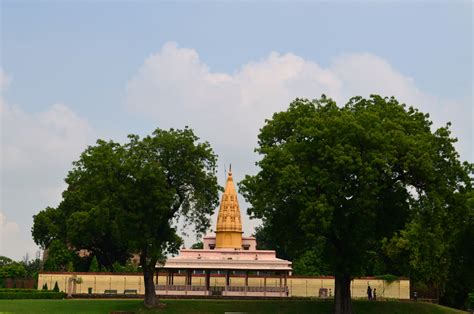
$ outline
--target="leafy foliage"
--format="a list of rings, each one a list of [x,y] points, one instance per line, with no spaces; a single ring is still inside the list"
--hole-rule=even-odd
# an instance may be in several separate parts
[[[428,115],[401,104],[394,99],[374,95],[367,99],[355,96],[342,109],[324,95],[320,100],[312,101],[296,99],[286,111],[274,114],[260,131],[257,151],[264,157],[257,163],[261,170],[254,176],[247,176],[240,184],[241,191],[252,206],[247,210],[251,216],[263,219],[265,231],[272,237],[280,250],[291,256],[302,256],[305,248],[314,248],[331,266],[336,277],[336,313],[341,305],[345,312],[351,312],[349,300],[345,294],[345,303],[339,303],[338,278],[343,278],[341,282],[347,294],[351,276],[368,274],[368,261],[383,261],[385,272],[409,274],[413,278],[439,286],[446,281],[452,260],[450,255],[453,242],[468,210],[466,196],[472,188],[469,176],[473,166],[461,163],[453,144],[456,140],[450,137],[449,124],[432,133]]]
[[[157,261],[163,262],[167,254],[172,254],[177,252],[183,240],[177,235],[175,225],[178,218],[182,219],[186,226],[193,225],[197,233],[203,233],[210,225],[209,218],[217,204],[218,189],[215,166],[216,158],[208,142],[197,143],[198,139],[190,128],[182,130],[155,130],[153,134],[142,139],[135,135],[129,135],[127,144],[121,144],[111,141],[98,140],[96,145],[88,147],[81,155],[80,159],[73,163],[73,168],[68,174],[66,181],[68,188],[63,194],[63,200],[57,209],[48,208],[34,217],[33,236],[37,244],[50,247],[57,240],[75,249],[87,249],[98,259],[98,263],[113,271],[114,263],[125,264],[132,254],[139,254],[142,268],[145,276],[146,304],[152,305],[156,302],[152,277]]]
[[[0,266],[3,266],[8,265],[14,262],[13,260],[5,256],[0,256]]]
[[[385,275],[381,275],[375,276],[375,278],[387,281],[389,283],[394,281],[399,280],[399,277],[395,275],[389,274],[383,274]]]
[[[96,256],[94,256],[91,261],[89,269],[89,272],[99,272],[100,270],[98,262]]]
[[[57,239],[54,239],[50,244],[47,255],[48,256],[44,264],[44,269],[48,271],[66,271],[69,263],[73,260],[73,252],[70,251],[64,243]]]
[[[191,246],[191,249],[203,249],[203,243],[204,242],[200,241],[195,243]]]
[[[12,263],[2,266],[0,266],[0,278],[25,278],[27,273],[25,267],[22,263],[18,262],[12,262]]]
[[[318,276],[328,274],[331,270],[330,266],[324,260],[321,253],[314,250],[308,250],[296,258],[293,262],[293,273],[296,275],[311,275]]]
[[[60,292],[46,291],[38,290],[34,292],[32,291],[1,291],[0,294],[0,299],[10,299],[8,300],[17,299],[63,299],[66,297],[66,293]],[[28,290],[26,289],[20,289],[23,290]]]

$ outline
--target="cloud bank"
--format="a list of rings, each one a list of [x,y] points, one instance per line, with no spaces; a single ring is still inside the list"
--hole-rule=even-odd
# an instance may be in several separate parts
[[[1,133],[0,187],[0,255],[5,255],[18,260],[28,252],[30,256],[34,256],[36,248],[31,239],[32,216],[47,206],[54,206],[58,204],[65,186],[63,180],[73,160],[77,159],[80,153],[90,141],[93,131],[87,121],[80,117],[67,106],[63,104],[54,104],[44,111],[37,113],[30,113],[23,110],[20,106],[8,104],[2,95],[0,99]],[[10,80],[2,69],[0,75],[0,90],[5,91]]]
[[[306,60],[292,53],[281,54],[273,52],[263,60],[248,63],[233,73],[214,73],[200,58],[195,50],[179,47],[173,42],[164,45],[161,51],[148,57],[137,73],[128,83],[126,89],[126,105],[130,110],[153,118],[162,127],[181,126],[188,125],[196,129],[202,137],[210,140],[212,144],[226,150],[233,150],[237,145],[239,150],[252,150],[256,143],[256,137],[265,120],[275,112],[283,110],[297,97],[310,99],[319,98],[323,93],[336,100],[339,105],[345,104],[350,97],[358,95],[367,97],[371,94],[379,94],[383,96],[394,96],[400,101],[416,107],[425,112],[430,112],[436,126],[444,125],[448,121],[452,121],[455,135],[461,138],[462,142],[458,147],[465,159],[471,159],[471,110],[469,101],[455,100],[443,100],[422,92],[417,87],[413,79],[399,72],[386,60],[373,54],[365,53],[344,54],[334,58],[329,66],[325,68],[310,60]],[[464,115],[459,112],[466,111]]]

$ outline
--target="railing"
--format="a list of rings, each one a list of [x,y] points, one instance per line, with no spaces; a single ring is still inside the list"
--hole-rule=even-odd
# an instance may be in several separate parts
[[[208,290],[215,291],[221,291],[244,292],[285,292],[289,291],[287,287],[271,287],[243,286],[211,286]],[[165,291],[206,291],[206,286],[178,285],[156,285],[155,288],[156,290]]]
[[[288,288],[284,287],[268,287],[244,286],[227,286],[226,288],[225,286],[225,291],[243,292],[247,291],[248,292],[286,292]]]
[[[179,291],[206,291],[206,287],[204,286],[181,285],[156,285],[155,288],[156,290]]]

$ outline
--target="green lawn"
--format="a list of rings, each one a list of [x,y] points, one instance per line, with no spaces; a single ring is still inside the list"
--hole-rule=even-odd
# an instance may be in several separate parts
[[[12,312],[17,313],[107,313],[111,311],[133,311],[137,313],[161,313],[168,314],[175,313],[213,313],[236,312],[259,313],[310,313],[314,314],[323,313],[331,313],[332,305],[331,301],[307,300],[279,300],[275,301],[253,300],[163,300],[167,307],[162,310],[144,310],[141,300],[97,300],[78,299],[74,300],[0,300],[0,314]],[[389,301],[382,302],[354,301],[354,311],[359,314],[377,314],[381,313],[408,314],[412,313],[421,314],[451,314],[464,312],[436,305],[422,303]]]

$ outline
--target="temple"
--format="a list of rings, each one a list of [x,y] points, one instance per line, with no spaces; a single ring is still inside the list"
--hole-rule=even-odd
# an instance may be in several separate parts
[[[168,259],[164,265],[157,265],[157,276],[156,293],[160,295],[213,295],[236,296],[248,296],[263,297],[269,296],[288,297],[287,276],[291,274],[291,262],[276,257],[275,250],[258,250],[255,237],[243,237],[241,217],[237,194],[233,180],[231,167],[229,169],[225,189],[222,197],[218,215],[215,235],[204,236],[203,249],[182,249],[178,256]],[[184,284],[174,284],[174,274],[185,274]],[[157,281],[159,271],[167,273],[166,282],[161,284]],[[267,285],[267,278],[276,279],[279,284]],[[211,283],[211,277],[215,283]]]

